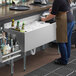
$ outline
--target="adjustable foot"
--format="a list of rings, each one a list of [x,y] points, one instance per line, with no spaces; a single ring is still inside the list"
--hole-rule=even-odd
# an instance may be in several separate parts
[[[26,53],[24,53],[24,72],[26,69]]]
[[[14,72],[14,68],[13,70],[14,66],[13,60],[11,60],[11,76],[13,76]]]
[[[13,74],[10,75],[13,76]]]

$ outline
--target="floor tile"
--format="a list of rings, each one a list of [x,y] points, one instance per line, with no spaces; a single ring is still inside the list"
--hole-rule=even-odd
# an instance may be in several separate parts
[[[64,76],[65,76],[71,73],[72,71],[73,73],[73,70],[65,67],[63,67],[59,69],[54,72],[60,74]]]
[[[50,74],[46,76],[63,76],[58,74],[53,73]]]

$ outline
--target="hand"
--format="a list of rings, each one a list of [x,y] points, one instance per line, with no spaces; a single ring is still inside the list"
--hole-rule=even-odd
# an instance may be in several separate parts
[[[50,8],[49,11],[50,13],[52,10],[52,8]]]
[[[44,18],[40,18],[42,19],[40,20],[45,22],[47,20]]]

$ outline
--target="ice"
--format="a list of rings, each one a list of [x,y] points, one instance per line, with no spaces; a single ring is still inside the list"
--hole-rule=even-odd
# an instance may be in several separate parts
[[[36,21],[32,23],[27,25],[23,28],[25,28],[25,32],[26,30],[27,32],[35,30],[46,26],[50,24],[48,23],[46,23],[42,21]]]

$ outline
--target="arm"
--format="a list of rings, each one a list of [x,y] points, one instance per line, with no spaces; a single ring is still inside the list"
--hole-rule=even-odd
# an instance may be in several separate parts
[[[50,14],[44,18],[41,18],[42,21],[47,21],[55,17],[55,15],[51,14]]]
[[[62,4],[63,3],[59,4],[57,4],[61,2],[61,0],[54,0],[52,8],[49,9],[50,14],[44,18],[41,18],[42,21],[46,21],[51,19],[54,18],[59,11],[59,9]]]

